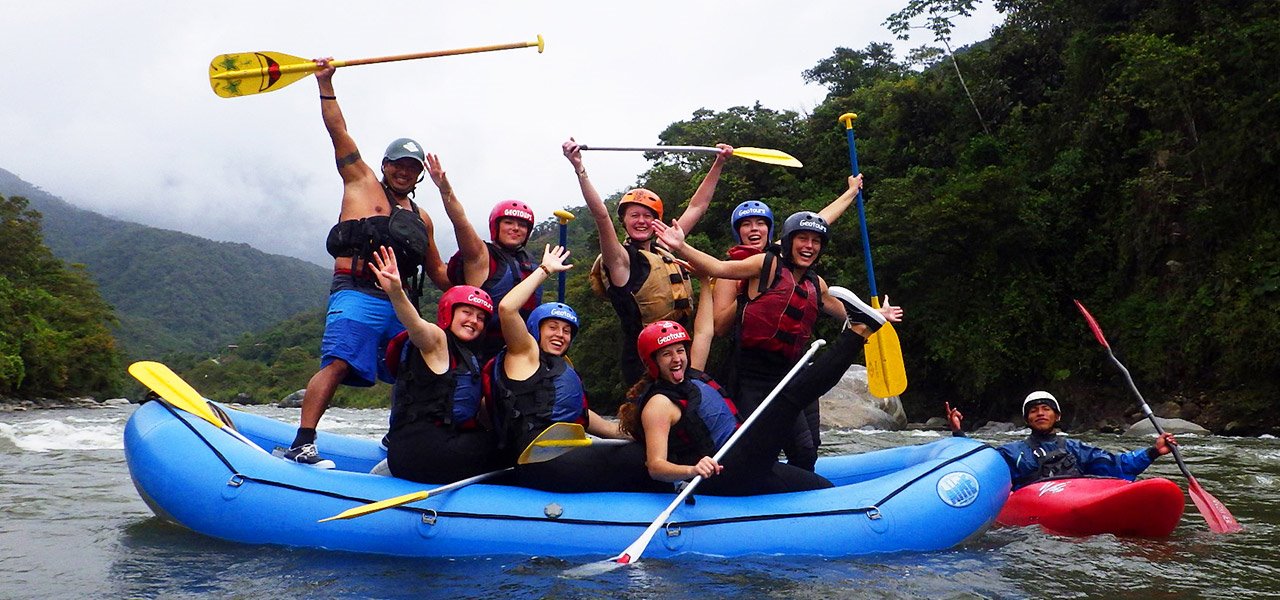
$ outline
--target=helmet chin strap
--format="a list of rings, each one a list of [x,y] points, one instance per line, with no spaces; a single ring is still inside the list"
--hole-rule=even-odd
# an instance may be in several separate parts
[[[422,177],[420,176],[417,182],[406,191],[402,192],[392,187],[390,183],[386,182],[385,175],[382,182],[383,187],[390,191],[394,194],[407,197],[412,200],[415,196],[416,188],[416,183],[420,183],[422,181]]]

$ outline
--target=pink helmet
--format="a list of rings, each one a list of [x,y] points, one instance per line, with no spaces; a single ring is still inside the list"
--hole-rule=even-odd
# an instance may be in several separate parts
[[[497,225],[500,218],[509,218],[521,220],[527,223],[531,233],[535,223],[533,210],[525,203],[517,200],[505,200],[496,204],[491,211],[488,221],[491,240],[496,242],[498,237],[498,229]]]
[[[478,287],[467,285],[457,285],[444,292],[438,303],[437,325],[443,329],[448,330],[451,324],[455,307],[460,304],[473,306],[485,311],[487,317],[493,314],[494,308],[491,298],[488,293]]]
[[[665,347],[681,343],[691,343],[691,338],[686,329],[677,322],[666,320],[654,322],[643,328],[637,339],[637,349],[649,376],[654,379],[658,379],[658,367],[653,355],[659,350]]]

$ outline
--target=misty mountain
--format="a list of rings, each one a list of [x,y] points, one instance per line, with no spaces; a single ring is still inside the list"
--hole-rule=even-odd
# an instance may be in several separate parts
[[[237,340],[242,333],[259,331],[300,312],[324,308],[330,276],[327,269],[298,259],[265,253],[242,243],[217,242],[183,233],[127,222],[78,208],[0,168],[0,195],[26,197],[32,209],[41,213],[45,244],[62,260],[82,264],[99,287],[102,297],[114,306],[120,323],[112,330],[127,359],[158,358],[174,352],[204,352]]]

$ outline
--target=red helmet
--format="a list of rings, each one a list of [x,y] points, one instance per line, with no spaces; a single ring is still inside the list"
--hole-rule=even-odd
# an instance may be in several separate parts
[[[498,219],[503,218],[511,218],[526,222],[531,233],[535,223],[533,210],[525,203],[517,200],[505,200],[496,204],[490,212],[488,223],[491,240],[496,242],[498,237]]]
[[[662,201],[656,194],[649,190],[641,188],[637,188],[626,192],[621,199],[617,207],[617,212],[620,217],[625,209],[625,204],[634,203],[646,207],[653,211],[656,215],[656,220],[662,220],[663,214],[663,205]]]
[[[493,314],[494,308],[491,298],[488,293],[478,287],[467,285],[457,285],[444,292],[438,303],[437,325],[447,331],[451,324],[455,307],[460,304],[473,306],[485,311],[487,317]]]
[[[662,348],[676,344],[692,342],[690,336],[683,326],[676,322],[667,320],[654,322],[643,328],[637,339],[637,349],[650,377],[656,379],[658,378],[658,367],[653,355]]]

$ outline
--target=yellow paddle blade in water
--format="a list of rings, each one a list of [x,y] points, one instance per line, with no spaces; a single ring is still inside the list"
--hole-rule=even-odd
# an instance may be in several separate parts
[[[870,393],[878,398],[886,398],[900,395],[907,387],[907,380],[899,338],[891,323],[886,322],[878,331],[869,338],[865,348],[868,384]],[[880,308],[878,298],[872,297],[871,302],[873,308]]]

